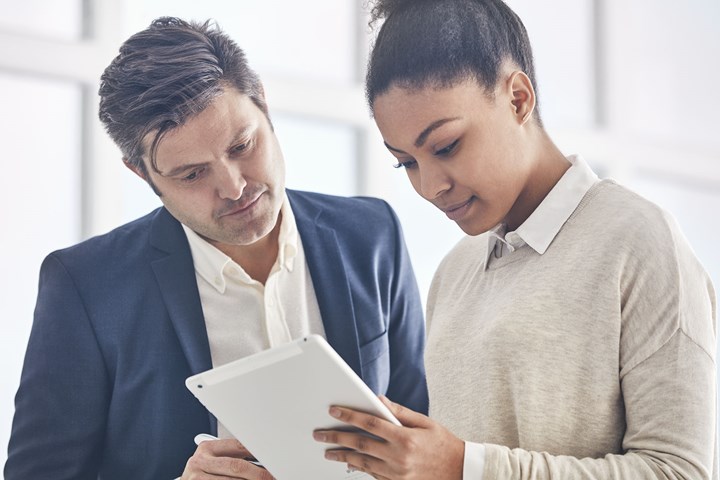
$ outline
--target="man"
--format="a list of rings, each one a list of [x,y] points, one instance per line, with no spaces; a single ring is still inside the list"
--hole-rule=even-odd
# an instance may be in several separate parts
[[[428,409],[422,357],[424,327],[419,296],[396,216],[383,201],[365,198],[345,198],[285,190],[283,158],[269,118],[261,84],[235,43],[211,24],[190,24],[176,18],[162,18],[128,40],[102,76],[100,118],[122,152],[124,164],[151,186],[165,206],[109,233],[47,256],[42,267],[35,317],[18,395],[4,479],[170,479],[182,474],[184,478],[269,478],[268,472],[243,460],[249,455],[183,386],[185,377],[310,333],[321,333],[374,391],[422,412]],[[194,435],[210,432],[227,439],[203,443],[195,450]]]

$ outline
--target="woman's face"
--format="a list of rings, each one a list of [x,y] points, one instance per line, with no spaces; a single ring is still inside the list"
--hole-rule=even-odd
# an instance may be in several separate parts
[[[529,98],[517,90],[517,79],[511,75],[500,80],[491,98],[475,80],[467,80],[446,88],[434,88],[408,89],[395,86],[376,98],[374,104],[375,119],[387,147],[405,169],[414,188],[421,196],[435,205],[469,235],[477,235],[490,229],[510,216],[526,188],[533,166],[528,150],[528,120],[534,106],[534,95]]]

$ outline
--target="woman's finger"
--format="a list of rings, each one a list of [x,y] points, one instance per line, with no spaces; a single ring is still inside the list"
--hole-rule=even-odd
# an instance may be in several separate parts
[[[342,407],[332,406],[329,411],[330,415],[344,423],[357,427],[364,431],[372,434],[381,439],[388,440],[394,439],[398,430],[403,428],[395,425],[383,419],[373,415]]]
[[[363,432],[350,432],[334,430],[321,430],[313,432],[313,436],[315,440],[320,442],[337,445],[344,447],[379,458],[383,458],[383,452],[386,450],[387,442],[381,439],[374,438]]]
[[[426,416],[394,402],[393,402],[383,395],[382,394],[379,398],[390,410],[403,426],[413,428],[428,428],[433,425],[433,421]]]
[[[348,464],[348,468],[364,472],[374,476],[376,478],[386,478],[389,474],[387,464],[381,460],[377,458],[351,450],[328,450],[325,454],[325,458],[329,460]]]

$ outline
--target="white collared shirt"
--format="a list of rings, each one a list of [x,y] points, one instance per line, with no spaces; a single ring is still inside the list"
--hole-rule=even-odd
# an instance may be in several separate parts
[[[183,225],[191,250],[208,337],[213,368],[266,349],[311,334],[325,335],[319,308],[294,216],[286,195],[281,208],[281,223],[278,238],[278,255],[265,284],[251,278],[242,267],[187,226]],[[218,436],[222,438],[233,438],[222,425],[218,423]]]
[[[560,179],[531,215],[515,231],[507,232],[507,226],[501,223],[489,231],[487,255],[485,269],[492,260],[492,257],[499,258],[511,254],[518,249],[527,245],[541,255],[545,253],[554,239],[590,189],[599,179],[586,162],[578,155],[567,156],[571,166]],[[485,461],[485,446],[479,443],[465,442],[463,480],[482,480]]]
[[[577,207],[582,199],[589,190],[599,179],[586,162],[578,155],[571,155],[566,158],[572,164],[536,209],[515,231],[507,232],[507,227],[503,222],[489,231],[488,240],[488,260],[492,254],[499,258],[520,248],[527,245],[540,254],[544,253],[567,220]]]

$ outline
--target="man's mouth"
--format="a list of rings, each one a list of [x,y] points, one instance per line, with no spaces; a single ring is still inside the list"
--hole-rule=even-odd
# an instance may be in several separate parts
[[[222,217],[239,214],[244,212],[252,208],[258,201],[262,195],[262,193],[248,200],[240,201],[239,202],[223,210],[217,217]]]

